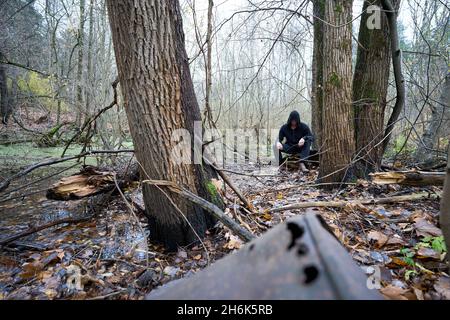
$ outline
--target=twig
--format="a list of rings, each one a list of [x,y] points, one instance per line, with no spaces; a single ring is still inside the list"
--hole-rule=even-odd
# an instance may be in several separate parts
[[[123,293],[127,291],[127,289],[123,289],[104,295],[95,297],[87,299],[88,300],[103,300],[109,297],[110,297]]]
[[[75,134],[66,145],[61,156],[62,157],[64,157],[67,150],[76,138],[80,136],[88,126],[91,127],[91,124],[97,120],[102,114],[116,105],[117,105],[118,100],[117,87],[119,83],[118,77],[112,84],[113,90],[113,100],[109,105],[102,109],[94,116],[88,121],[83,126],[80,131]]]

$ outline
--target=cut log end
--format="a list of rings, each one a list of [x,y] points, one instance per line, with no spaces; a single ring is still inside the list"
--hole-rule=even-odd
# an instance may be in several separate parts
[[[411,186],[441,186],[444,184],[445,174],[444,172],[433,172],[411,171],[392,171],[388,172],[383,172],[375,173],[371,174],[372,179],[373,183],[381,185],[394,184],[406,185]]]
[[[81,170],[79,174],[63,178],[49,189],[47,191],[46,195],[48,199],[65,201],[76,200],[108,192],[115,188],[114,175],[116,175],[120,186],[125,186],[128,182],[138,180],[139,178],[137,167],[136,168],[132,166],[123,172],[109,171],[103,170],[89,165]]]
[[[113,172],[108,172],[100,171],[92,167],[87,167],[80,172],[79,174],[63,178],[57,183],[47,190],[47,198],[54,200],[75,200],[91,196],[109,191],[114,187]]]

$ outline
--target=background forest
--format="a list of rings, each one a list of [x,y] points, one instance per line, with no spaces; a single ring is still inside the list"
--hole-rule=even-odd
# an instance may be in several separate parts
[[[86,1],[2,1],[0,8],[2,16],[0,83],[2,95],[1,104],[3,124],[1,131],[2,154],[16,151],[24,142],[34,142],[33,146],[63,146],[85,121],[110,104],[113,99],[112,85],[117,74],[108,20],[104,1],[98,0]],[[313,29],[312,24],[312,5],[307,0],[297,9],[296,4],[284,1],[263,1],[253,2],[230,0],[216,3],[210,12],[211,30],[208,34],[208,1],[181,1],[190,65],[200,108],[211,108],[211,120],[221,129],[245,129],[249,130],[276,129],[286,121],[288,113],[295,108],[299,110],[305,123],[311,123]],[[448,143],[447,109],[442,106],[448,68],[448,7],[442,1],[405,1],[401,3],[398,23],[401,48],[404,56],[403,67],[407,90],[406,104],[395,127],[394,134],[385,157],[412,156],[415,161],[426,161],[430,157],[445,157],[444,151]],[[79,140],[88,140],[89,148],[112,149],[130,144],[126,117],[120,100],[117,105],[97,119],[94,133],[80,135]],[[358,29],[363,1],[354,1],[353,65],[356,61]],[[386,112],[386,120],[395,101],[395,87],[391,75]],[[212,37],[210,71],[208,64],[207,38]],[[211,87],[206,86],[207,73],[210,78]]]
[[[450,281],[446,259],[450,236],[450,183],[442,189],[447,172],[450,131],[450,76],[449,69],[450,3],[446,0],[179,0],[0,0],[0,267],[0,299],[144,299],[152,290],[173,280],[193,275],[214,262],[239,255],[246,242],[263,241],[280,230],[288,219],[304,218],[313,207],[351,257],[350,261],[369,276],[378,269],[377,288],[386,299],[450,299]],[[290,170],[300,161],[274,166],[272,148],[291,111],[296,109],[314,133],[314,153],[307,163],[310,170]],[[177,142],[170,134],[183,127],[192,135],[195,120],[201,120],[205,133],[203,146],[217,155],[212,161],[204,154],[201,163],[174,165],[169,159]],[[293,270],[285,258],[289,253],[297,258],[305,253],[300,246],[296,254],[273,249],[273,255],[279,254],[280,269]],[[311,298],[322,298],[326,290],[300,291],[319,295]],[[237,135],[232,141],[224,138],[225,132]],[[314,282],[325,267],[315,269]],[[246,283],[230,276],[238,287]],[[234,266],[250,262],[235,260]],[[266,241],[269,252],[274,241]],[[226,292],[206,289],[197,292]],[[212,286],[220,282],[204,282]]]

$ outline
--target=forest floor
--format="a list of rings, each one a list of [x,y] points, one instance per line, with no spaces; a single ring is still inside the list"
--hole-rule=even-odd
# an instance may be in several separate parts
[[[152,289],[178,278],[187,277],[242,246],[243,242],[220,223],[205,238],[202,245],[193,245],[181,248],[176,253],[166,253],[163,248],[147,241],[148,234],[145,216],[137,209],[131,212],[124,200],[115,195],[103,200],[104,206],[96,206],[100,196],[82,200],[66,202],[45,199],[45,190],[57,179],[56,175],[53,180],[46,180],[29,188],[25,197],[20,193],[0,196],[0,240],[34,226],[66,217],[79,217],[95,210],[95,215],[86,222],[56,226],[17,240],[0,249],[0,299],[143,299]],[[317,209],[357,263],[365,270],[371,266],[379,266],[381,273],[381,293],[388,299],[450,299],[450,281],[443,261],[445,254],[441,231],[438,227],[439,200],[423,200],[379,206],[349,205],[340,209],[326,208]],[[248,212],[229,188],[218,185],[226,204],[226,213],[257,235],[294,216],[303,214],[305,210],[298,210],[269,213],[270,209],[294,203],[333,200],[369,199],[421,192],[439,193],[440,188],[413,188],[394,185],[378,186],[362,180],[337,191],[325,191],[313,185],[318,173],[312,170],[307,176],[296,172],[278,172],[277,168],[266,166],[259,167],[249,164],[227,168],[244,174],[230,174],[233,180],[253,204],[255,213]],[[30,175],[10,186],[10,190],[62,169],[55,167],[42,173]],[[142,203],[140,189],[135,185],[124,191],[126,197],[136,203]]]

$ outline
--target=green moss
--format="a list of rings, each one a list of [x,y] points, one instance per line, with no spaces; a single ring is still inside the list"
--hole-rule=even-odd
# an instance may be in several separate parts
[[[205,183],[205,187],[209,195],[212,202],[217,205],[220,206],[222,202],[219,194],[216,187],[212,182],[213,181],[208,181]]]
[[[328,83],[333,86],[340,88],[342,84],[342,80],[341,79],[337,73],[333,72],[332,74],[331,72],[329,79],[328,78]]]
[[[335,12],[337,13],[341,13],[343,12],[343,8],[342,5],[338,4],[337,4],[335,8]]]

